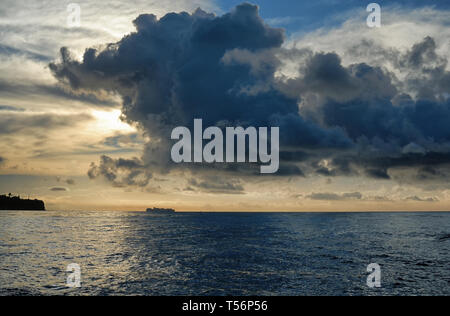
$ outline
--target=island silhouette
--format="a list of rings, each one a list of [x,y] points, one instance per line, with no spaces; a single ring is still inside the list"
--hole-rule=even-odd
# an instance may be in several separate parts
[[[0,210],[3,211],[7,210],[12,211],[16,210],[29,211],[45,211],[45,205],[43,201],[35,199],[34,200],[28,199],[23,199],[19,196],[14,196],[10,193],[7,195],[0,195]]]

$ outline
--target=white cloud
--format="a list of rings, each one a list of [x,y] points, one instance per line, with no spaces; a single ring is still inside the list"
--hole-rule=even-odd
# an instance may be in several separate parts
[[[20,49],[26,49],[38,53],[53,56],[60,47],[66,45],[80,52],[86,47],[99,43],[105,43],[117,40],[127,33],[134,30],[132,22],[140,13],[151,13],[160,16],[173,11],[192,11],[199,7],[209,10],[218,10],[212,0],[182,0],[160,1],[137,0],[132,2],[120,1],[100,1],[84,0],[62,1],[58,0],[40,1],[14,0],[3,0],[0,4],[0,27],[2,31],[0,35],[0,43]],[[81,28],[69,28],[67,24],[67,5],[72,2],[79,4],[81,8]]]
[[[448,11],[439,11],[429,7],[412,10],[407,10],[394,7],[383,7],[382,12],[382,26],[379,28],[369,28],[366,24],[367,12],[358,10],[349,15],[349,19],[344,23],[338,27],[332,29],[326,28],[322,28],[306,34],[302,33],[294,33],[286,44],[286,47],[309,48],[315,51],[336,52],[343,57],[343,63],[347,65],[352,63],[372,61],[383,64],[383,60],[377,54],[367,55],[357,55],[352,52],[352,48],[364,41],[371,41],[385,48],[394,48],[404,52],[415,43],[419,42],[428,36],[434,37],[438,47],[437,53],[450,58],[450,26],[449,28],[450,14]]]

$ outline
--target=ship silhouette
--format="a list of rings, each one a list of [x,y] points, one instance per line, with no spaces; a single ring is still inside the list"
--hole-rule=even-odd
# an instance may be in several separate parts
[[[12,211],[16,210],[31,211],[45,211],[45,205],[43,201],[35,199],[34,200],[28,199],[23,199],[19,196],[12,196],[11,193],[7,195],[0,195],[0,210],[5,211],[3,210],[8,210]]]
[[[145,211],[148,213],[157,214],[174,214],[176,211],[174,209],[156,208],[149,208]]]

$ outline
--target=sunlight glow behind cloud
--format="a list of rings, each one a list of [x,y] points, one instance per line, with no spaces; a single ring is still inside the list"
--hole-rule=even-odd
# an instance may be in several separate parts
[[[105,111],[93,110],[92,113],[96,120],[94,124],[95,128],[99,131],[106,133],[118,131],[125,132],[135,132],[136,130],[135,128],[124,122],[120,118],[121,114],[120,110]]]

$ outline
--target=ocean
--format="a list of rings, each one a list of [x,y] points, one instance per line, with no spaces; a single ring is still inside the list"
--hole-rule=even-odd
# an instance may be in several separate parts
[[[362,295],[450,295],[450,213],[204,213],[181,213],[173,215],[159,215],[136,212],[76,212],[51,211],[47,212],[0,212],[0,295],[192,295],[196,296],[217,295],[245,296]],[[368,264],[377,263],[381,271],[381,288],[368,287]],[[81,287],[75,288],[68,287],[67,278],[72,272],[65,272],[70,263],[80,266]]]

